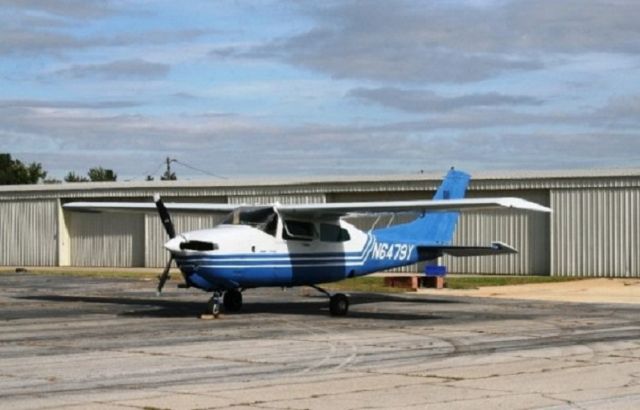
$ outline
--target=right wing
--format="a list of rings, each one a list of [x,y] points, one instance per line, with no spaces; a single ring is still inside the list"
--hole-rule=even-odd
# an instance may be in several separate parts
[[[274,205],[281,215],[295,215],[313,218],[353,216],[365,214],[424,212],[448,211],[453,212],[507,208],[552,213],[552,209],[520,198],[503,197],[499,198],[485,198],[434,200],[392,201],[368,202],[336,203],[302,204],[288,205]]]
[[[298,204],[285,205],[277,204],[263,205],[258,207],[273,207],[284,216],[297,216],[309,219],[321,219],[370,214],[447,211],[452,212],[494,209],[513,209],[543,212],[551,212],[550,208],[519,198],[504,197],[500,198],[485,198],[437,200],[392,201],[337,203]],[[154,202],[72,202],[63,205],[64,209],[99,212],[103,211],[118,212],[153,212],[156,208]],[[228,213],[247,205],[198,203],[166,203],[166,208],[171,211],[189,213]]]
[[[72,202],[62,205],[66,209],[75,211],[94,212],[125,212],[130,213],[142,212],[144,213],[157,212],[156,204],[152,202]],[[165,203],[166,208],[170,211],[182,213],[229,213],[240,207],[240,205],[231,204],[189,203]]]

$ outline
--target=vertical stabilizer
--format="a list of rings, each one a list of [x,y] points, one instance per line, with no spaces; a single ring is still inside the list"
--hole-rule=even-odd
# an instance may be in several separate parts
[[[452,241],[457,221],[459,216],[459,212],[430,212],[422,215],[412,222],[393,226],[388,228],[380,229],[374,231],[374,235],[379,239],[391,242],[411,242],[421,245],[449,245]],[[452,169],[447,174],[433,198],[435,200],[459,199],[464,198],[465,193],[470,180],[470,175],[464,172]]]

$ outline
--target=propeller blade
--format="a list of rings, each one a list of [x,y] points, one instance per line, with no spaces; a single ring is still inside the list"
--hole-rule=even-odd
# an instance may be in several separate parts
[[[157,289],[157,293],[158,297],[160,295],[165,284],[168,279],[169,279],[170,275],[170,271],[171,265],[173,261],[173,255],[169,260],[162,274],[159,278],[159,281]]]
[[[154,200],[155,204],[158,211],[163,225],[168,235],[171,239],[176,236],[175,229],[171,219],[170,215],[159,194],[154,194]]]

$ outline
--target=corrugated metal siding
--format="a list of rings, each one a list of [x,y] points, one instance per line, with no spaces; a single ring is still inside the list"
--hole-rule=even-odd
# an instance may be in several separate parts
[[[461,245],[488,246],[492,241],[500,241],[508,244],[518,249],[518,254],[512,255],[473,257],[458,257],[444,256],[443,262],[451,273],[479,273],[525,275],[529,274],[540,275],[549,275],[549,259],[550,245],[549,234],[550,230],[549,215],[541,213],[506,211],[490,211],[462,213],[459,222],[454,238],[454,244]],[[517,196],[544,205],[549,205],[549,195],[547,191],[523,191],[491,192],[485,196]],[[469,195],[473,197],[479,197],[479,195]]]
[[[607,189],[597,190],[555,190],[551,192],[551,204],[554,210],[552,218],[552,235],[553,239],[551,257],[553,275],[564,276],[633,277],[640,277],[640,189]]]
[[[284,195],[244,195],[230,196],[228,199],[228,203],[233,204],[245,204],[249,205],[268,204],[278,203],[283,204],[296,204],[319,203],[325,203],[325,194],[308,194]]]
[[[120,213],[89,213],[69,212],[66,219],[70,235],[71,266],[137,267],[144,266],[144,215]]]
[[[57,200],[41,201],[28,201],[0,202],[0,243],[2,247],[0,254],[0,265],[9,266],[55,266],[57,262]]]

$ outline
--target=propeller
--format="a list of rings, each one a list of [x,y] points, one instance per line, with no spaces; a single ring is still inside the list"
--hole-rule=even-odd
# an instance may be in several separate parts
[[[174,226],[169,213],[161,198],[159,194],[154,194],[154,201],[159,214],[163,225],[165,230],[170,238],[173,239],[176,235]],[[160,295],[164,286],[166,282],[170,276],[170,271],[171,265],[173,261],[173,253],[170,258],[164,269],[163,273],[158,277],[159,281],[156,294]]]
[[[170,271],[171,265],[173,261],[173,256],[171,256],[169,260],[164,269],[163,273],[158,277],[159,281],[157,288],[157,292],[156,293],[159,297],[161,293],[165,283],[169,278],[170,276]]]
[[[158,211],[163,225],[170,239],[173,239],[176,235],[174,226],[169,213],[161,198],[159,194],[156,193],[154,196],[154,200],[156,207]]]

